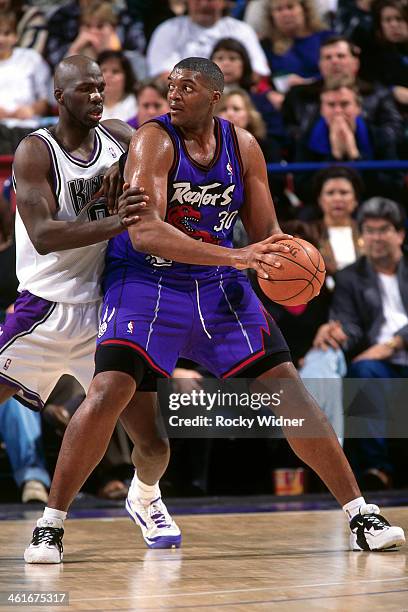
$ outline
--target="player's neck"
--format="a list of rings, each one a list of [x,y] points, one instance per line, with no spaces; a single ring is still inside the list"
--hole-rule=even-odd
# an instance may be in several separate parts
[[[72,152],[79,149],[79,148],[92,149],[94,144],[94,130],[86,127],[78,125],[74,127],[72,125],[68,125],[65,121],[60,120],[52,130],[53,134],[57,140],[65,150]]]
[[[192,126],[184,126],[179,128],[185,141],[193,141],[197,143],[200,148],[204,149],[208,147],[212,137],[214,133],[214,120],[212,116],[211,119],[205,123]]]

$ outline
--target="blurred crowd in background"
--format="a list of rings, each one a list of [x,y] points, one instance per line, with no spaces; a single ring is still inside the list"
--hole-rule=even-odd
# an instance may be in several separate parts
[[[408,374],[408,288],[404,250],[407,197],[406,171],[400,166],[356,171],[349,162],[406,160],[408,149],[408,2],[404,0],[110,0],[30,0],[0,0],[0,156],[12,156],[21,139],[35,129],[52,125],[58,120],[52,82],[54,66],[64,57],[81,53],[98,61],[106,81],[104,119],[118,118],[136,128],[151,118],[167,112],[167,75],[176,62],[191,55],[211,58],[224,72],[225,90],[216,113],[253,133],[270,165],[269,181],[282,229],[310,241],[320,249],[326,263],[327,279],[319,298],[301,307],[283,307],[266,300],[252,278],[255,289],[282,329],[304,381],[323,378],[340,382],[344,376],[367,378],[406,378]],[[314,476],[308,475],[283,440],[194,440],[174,441],[172,461],[161,488],[169,494],[184,495],[267,493],[276,491],[279,469],[297,473],[296,492],[324,490]],[[2,502],[21,497],[23,502],[47,500],[50,478],[64,428],[82,399],[84,390],[73,380],[65,377],[53,392],[42,415],[32,413],[13,399],[0,407],[0,436],[5,451],[0,457],[0,479],[13,477],[17,488],[2,487]],[[364,488],[385,489],[408,486],[406,471],[402,469],[407,454],[403,439],[387,440],[383,431],[374,432],[370,439],[350,440],[344,430],[342,385],[323,390],[315,381],[309,386],[328,415]],[[119,425],[104,459],[86,485],[86,492],[111,500],[124,498],[132,472],[129,441]],[[0,306],[2,320],[11,311],[17,290],[12,222],[16,202],[6,175],[0,198]],[[174,376],[198,380],[205,374],[192,363],[181,363]],[[317,162],[325,165],[313,172],[301,165],[299,171],[274,172],[278,163],[282,169],[292,162]],[[245,231],[237,227],[236,245],[245,244]],[[384,272],[379,263],[381,254],[392,265]],[[370,303],[370,290],[374,291],[379,311]]]

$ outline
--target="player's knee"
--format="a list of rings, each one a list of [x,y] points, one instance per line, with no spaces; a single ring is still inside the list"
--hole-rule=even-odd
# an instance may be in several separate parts
[[[167,438],[163,439],[159,437],[146,441],[144,441],[135,447],[137,454],[146,460],[150,460],[164,458],[168,455],[170,451],[169,446],[169,442]]]
[[[95,377],[88,392],[86,402],[88,410],[99,413],[106,411],[120,415],[125,408],[132,397],[136,389],[135,381],[129,376],[120,372],[105,372]]]

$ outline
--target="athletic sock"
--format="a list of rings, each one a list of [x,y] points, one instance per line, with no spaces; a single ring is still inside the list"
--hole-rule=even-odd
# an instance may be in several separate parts
[[[47,507],[45,507],[44,511],[43,516],[42,518],[48,521],[61,521],[61,523],[64,521],[67,515],[67,512]]]
[[[158,481],[155,484],[151,485],[146,484],[139,479],[135,469],[135,475],[133,480],[131,490],[132,488],[131,495],[133,497],[137,497],[143,505],[147,506],[154,500],[160,497],[160,490]]]
[[[359,512],[360,507],[367,504],[364,498],[365,497],[359,497],[353,500],[352,500],[343,506],[343,510],[345,513],[349,521],[351,521]]]

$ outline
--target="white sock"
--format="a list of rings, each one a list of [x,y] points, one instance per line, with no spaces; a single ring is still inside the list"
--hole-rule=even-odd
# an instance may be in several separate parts
[[[359,512],[360,507],[367,504],[364,498],[365,497],[359,497],[353,500],[352,500],[343,506],[343,510],[345,513],[349,521],[351,521]]]
[[[135,496],[139,499],[142,504],[147,506],[154,500],[158,497],[160,497],[160,490],[158,482],[153,485],[146,484],[139,479],[135,470],[135,475],[132,484],[132,497]]]
[[[47,507],[45,507],[42,519],[51,520],[64,521],[67,515],[67,512]]]

